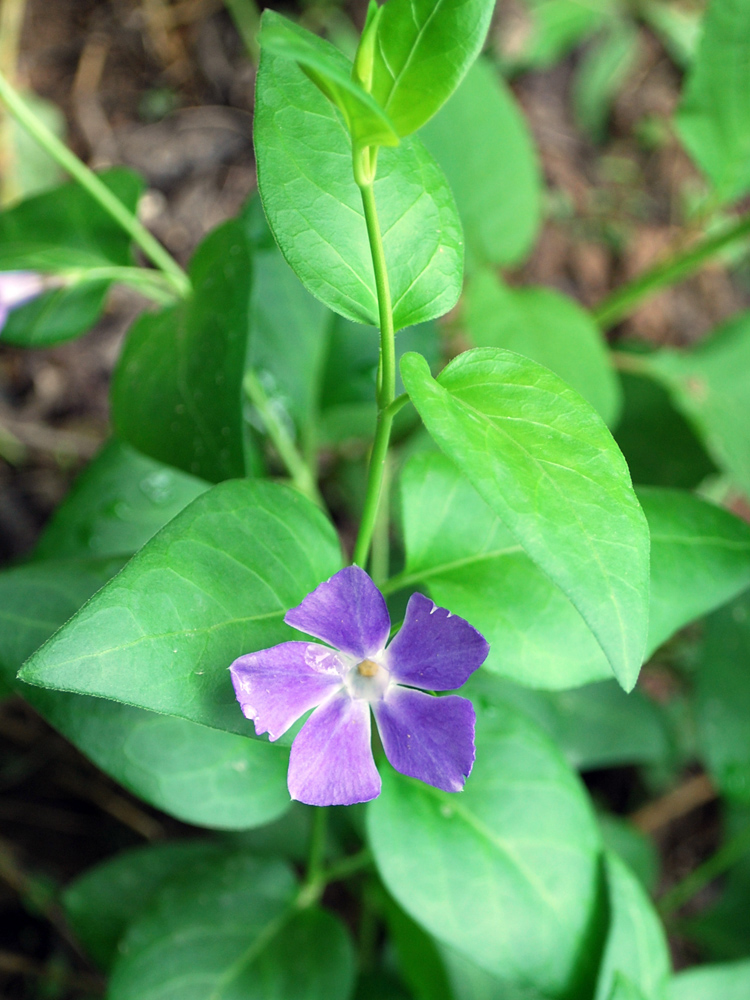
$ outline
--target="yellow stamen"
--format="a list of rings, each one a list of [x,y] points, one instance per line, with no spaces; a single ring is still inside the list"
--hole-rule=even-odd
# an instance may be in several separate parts
[[[362,661],[358,665],[359,674],[365,677],[374,677],[377,673],[379,668],[377,664],[371,660],[367,659]]]

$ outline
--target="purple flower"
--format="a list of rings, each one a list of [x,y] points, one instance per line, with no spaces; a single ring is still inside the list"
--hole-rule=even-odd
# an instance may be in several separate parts
[[[0,332],[7,320],[10,311],[26,303],[41,294],[45,288],[44,279],[38,273],[25,271],[11,271],[7,272],[0,272]]]
[[[292,744],[287,784],[292,798],[311,805],[346,805],[370,800],[378,795],[382,786],[370,745],[370,707],[374,714],[386,756],[396,770],[449,792],[461,791],[474,762],[474,709],[468,700],[457,696],[435,697],[420,690],[443,691],[459,688],[484,661],[490,648],[481,634],[463,619],[452,615],[419,593],[410,596],[403,626],[389,645],[390,620],[384,597],[364,570],[353,565],[334,574],[285,615],[285,623],[329,644],[292,641],[239,657],[230,668],[236,695],[246,717],[254,721],[257,735],[268,732],[271,741],[278,739],[306,712],[315,708]]]

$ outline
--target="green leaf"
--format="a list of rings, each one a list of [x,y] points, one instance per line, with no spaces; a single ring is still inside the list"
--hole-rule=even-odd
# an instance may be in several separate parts
[[[103,969],[109,969],[117,957],[117,946],[127,928],[149,905],[161,888],[175,875],[219,854],[221,846],[211,842],[194,840],[149,845],[123,852],[87,871],[66,888],[63,897],[65,912],[72,929],[87,951]]]
[[[76,481],[70,493],[56,510],[44,531],[34,553],[36,559],[129,555],[141,548],[156,532],[191,501],[209,488],[209,484],[145,456],[113,438],[105,446]]]
[[[331,44],[271,10],[266,10],[262,17],[259,39],[261,50],[282,58],[295,61],[322,92],[342,113],[355,143],[362,148],[371,145],[398,146],[400,139],[388,117],[375,99],[353,78],[351,62]]]
[[[103,311],[105,299],[111,284],[109,280],[79,281],[70,286],[49,290],[39,297],[10,312],[0,334],[0,341],[22,347],[45,347],[72,339],[89,330],[96,322]]]
[[[130,247],[130,238],[99,204],[74,181],[63,186],[25,200],[0,214],[0,270],[26,269],[35,270],[61,270],[102,266],[130,266],[133,262]],[[122,167],[101,173],[99,178],[131,211],[135,211],[143,188],[143,181],[137,174]]]
[[[622,373],[621,382],[624,398],[624,407],[621,419],[613,434],[627,461],[634,484],[687,488],[695,488],[708,476],[716,471],[716,467],[706,454],[694,432],[682,415],[674,408],[665,389],[652,379]],[[659,426],[659,436],[654,435],[653,428]]]
[[[453,1000],[549,1000],[548,994],[544,996],[536,990],[514,983],[499,980],[474,963],[470,962],[463,954],[445,946],[441,946],[440,950],[451,984]]]
[[[608,352],[600,331],[590,314],[573,300],[551,289],[538,287],[510,288],[492,270],[482,269],[472,277],[467,287],[464,307],[467,332],[476,347],[499,347],[517,352],[547,367],[566,382],[587,400],[610,426],[617,422],[621,405],[621,394],[618,377],[611,366]]]
[[[642,885],[616,854],[605,852],[605,867],[609,909],[609,925],[595,993],[595,1000],[610,1000],[617,975],[625,975],[642,993],[646,1000],[662,1000],[671,970],[671,962],[665,934],[658,916]]]
[[[576,74],[573,96],[574,109],[578,123],[595,141],[602,141],[605,136],[611,106],[634,67],[638,55],[639,35],[636,27],[631,21],[616,19],[602,32],[600,37],[585,54]]]
[[[211,481],[244,476],[252,459],[246,456],[247,443],[243,417],[242,380],[250,331],[251,246],[243,219],[228,222],[209,235],[198,248],[189,268],[194,291],[190,299],[164,311],[144,314],[132,328],[114,374],[111,399],[114,427],[120,437],[149,456]]]
[[[531,560],[495,513],[450,460],[436,453],[419,453],[407,462],[401,476],[401,504],[406,556],[405,570],[385,584],[386,593],[425,585],[435,601],[470,621],[487,637],[491,647],[486,667],[493,671],[527,686],[554,689],[571,687],[612,676],[607,661],[573,604]],[[750,586],[749,527],[726,511],[682,491],[647,488],[638,492],[651,532],[650,628],[646,651],[649,655],[681,627],[716,608]]]
[[[193,1000],[267,1000],[271,997],[308,999],[347,1000],[353,984],[353,955],[348,936],[338,920],[326,912],[312,908],[299,912],[294,905],[295,884],[291,871],[281,862],[260,861],[248,856],[230,854],[192,867],[167,883],[148,909],[134,922],[121,944],[121,956],[114,969],[108,995],[111,1000]]]
[[[750,993],[750,959],[732,963],[712,965],[687,970],[676,975],[671,982],[667,1000],[745,1000]]]
[[[223,483],[197,498],[152,539],[111,583],[104,588],[27,663],[19,676],[27,683],[101,697],[251,736],[252,724],[243,718],[235,699],[227,667],[241,654],[278,644],[294,634],[283,622],[284,613],[342,565],[336,532],[320,510],[293,490],[271,483],[236,481]]]
[[[625,818],[609,813],[599,813],[599,820],[605,847],[609,851],[618,855],[632,874],[636,876],[644,889],[649,894],[655,891],[659,874],[660,861],[654,840]]]
[[[288,262],[311,293],[335,311],[352,320],[371,325],[378,325],[376,288],[361,196],[353,177],[351,140],[340,115],[296,65],[266,51],[262,56],[256,91],[255,134],[259,189],[271,229]],[[380,150],[375,192],[392,294],[396,330],[444,314],[456,303],[461,289],[463,254],[461,227],[453,197],[443,173],[418,139],[412,139],[396,148]]]
[[[455,196],[466,239],[467,265],[476,266],[484,262],[508,265],[521,263],[533,245],[540,224],[542,186],[538,161],[530,131],[510,89],[487,60],[479,59],[471,69],[453,97],[419,135],[445,172]]]
[[[703,21],[703,32],[692,68],[688,77],[676,122],[679,133],[689,153],[714,185],[718,197],[723,201],[730,201],[740,197],[750,189],[750,104],[746,98],[750,88],[750,3],[746,0],[711,0]]]
[[[585,793],[552,743],[534,724],[508,706],[479,712],[477,727],[477,759],[463,795],[452,795],[403,777],[388,768],[383,772],[383,792],[367,809],[368,834],[381,877],[396,900],[426,930],[498,978],[538,989],[555,997],[576,995],[577,981],[588,945],[587,932],[597,893],[599,833]]]
[[[615,975],[612,988],[607,1000],[650,1000],[633,983],[630,978],[619,972]],[[656,1000],[661,1000],[660,996],[653,999]]]
[[[389,116],[400,136],[409,135],[427,122],[453,93],[482,48],[494,7],[494,0],[388,0],[377,23],[371,93]]]
[[[750,732],[747,727],[750,714],[750,595],[745,594],[732,604],[714,614],[708,621],[695,684],[695,692],[699,750],[722,794],[739,802],[750,803]]]
[[[431,434],[448,457],[452,458],[542,571],[554,581],[576,607],[599,642],[622,686],[631,690],[637,678],[646,645],[648,614],[648,526],[632,489],[626,463],[597,413],[576,393],[544,367],[502,349],[474,349],[453,360],[435,382],[430,375],[425,361],[415,354],[406,355],[401,362],[402,377],[413,402]]]
[[[27,198],[57,185],[63,180],[63,172],[57,163],[36,141],[20,123],[13,118],[9,123],[10,138],[8,154],[4,167],[8,172],[7,179],[12,195]],[[67,128],[65,115],[56,104],[40,97],[33,92],[25,91],[22,95],[24,102],[52,133],[61,139],[65,139]]]
[[[15,682],[15,674],[26,659],[120,568],[121,560],[99,559],[39,562],[0,573],[0,678],[19,691],[29,703],[100,768],[144,800],[184,821],[213,828],[242,829],[271,822],[289,807],[286,777],[289,751],[268,743],[220,731],[102,699],[52,691]]]
[[[711,456],[719,466],[730,474],[746,494],[750,495],[750,313],[744,313],[723,324],[713,335],[688,351],[664,349],[642,358],[645,367],[651,376],[661,381],[670,392],[677,408],[692,422]]]
[[[385,914],[389,931],[396,953],[399,969],[405,982],[409,987],[415,1000],[453,1000],[453,993],[442,956],[433,938],[428,934],[399,907],[389,896],[386,901]]]
[[[647,514],[652,540],[651,575],[652,587],[649,650],[654,650],[673,634],[677,628],[717,608],[750,586],[750,525],[726,511],[687,493],[652,488],[639,490],[638,495]]]

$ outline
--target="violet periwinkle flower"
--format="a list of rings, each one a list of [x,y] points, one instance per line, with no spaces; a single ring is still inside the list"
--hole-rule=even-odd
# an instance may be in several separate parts
[[[490,646],[473,626],[417,593],[410,597],[403,625],[389,646],[390,620],[384,597],[364,570],[353,565],[334,574],[285,615],[285,623],[328,644],[292,641],[238,657],[230,668],[236,695],[246,717],[254,721],[257,735],[268,732],[271,741],[279,739],[306,711],[314,710],[292,743],[287,784],[292,798],[311,805],[348,805],[376,798],[382,785],[372,754],[370,710],[374,713],[386,757],[397,771],[449,792],[461,791],[474,762],[474,708],[467,699],[453,695],[437,697],[424,691],[446,691],[460,687],[485,660]]]
[[[43,277],[35,272],[23,271],[10,271],[8,272],[0,272],[0,332],[6,323],[8,315],[11,310],[27,303],[42,293],[45,289],[45,283]]]

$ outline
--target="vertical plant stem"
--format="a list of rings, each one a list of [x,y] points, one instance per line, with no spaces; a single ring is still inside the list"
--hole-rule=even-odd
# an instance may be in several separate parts
[[[658,908],[661,914],[666,917],[678,910],[710,882],[725,872],[744,857],[750,850],[750,827],[746,827],[722,846],[718,851],[665,894],[658,903]]]
[[[387,453],[381,492],[381,500],[372,540],[371,575],[377,586],[381,587],[389,577],[390,557],[390,492],[392,458]]]
[[[0,72],[13,82],[16,76],[21,34],[25,14],[26,0],[4,0],[0,6]],[[16,155],[12,124],[9,116],[0,111],[0,205],[5,205],[16,197],[19,192],[14,178]]]
[[[380,326],[380,357],[377,388],[377,402],[378,412],[376,430],[370,459],[364,508],[358,536],[352,561],[363,568],[366,564],[377,519],[385,472],[393,418],[391,406],[395,397],[396,366],[395,361],[395,336],[390,289],[381,232],[377,212],[373,183],[369,181],[360,185],[377,291]]]
[[[168,252],[98,177],[39,120],[4,76],[0,72],[0,98],[10,113],[54,160],[79,183],[122,228],[140,248],[144,254],[165,276],[181,297],[187,296],[191,289],[189,277]]]
[[[260,14],[255,0],[225,0],[225,5],[242,40],[249,57],[255,67],[259,64],[260,51],[257,39],[260,22]]]
[[[328,807],[311,807],[313,810],[307,868],[305,878],[298,895],[296,905],[301,908],[313,905],[319,898],[325,888],[327,880],[324,870],[324,865],[327,843],[328,817]]]
[[[324,505],[311,471],[296,447],[286,428],[275,412],[272,404],[253,370],[247,370],[243,382],[245,391],[258,412],[269,436],[285,466],[296,488],[321,507]]]

